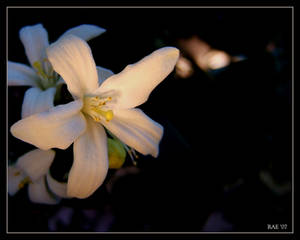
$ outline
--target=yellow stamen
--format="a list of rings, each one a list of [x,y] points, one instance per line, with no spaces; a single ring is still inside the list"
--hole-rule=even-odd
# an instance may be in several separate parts
[[[47,58],[46,58],[41,61],[35,61],[33,64],[33,66],[36,71],[37,75],[41,76],[40,77],[40,83],[42,88],[46,89],[52,86],[54,86],[58,79],[58,76],[56,72],[54,72],[52,67],[51,64]]]
[[[33,67],[36,69],[37,73],[38,74],[42,76],[42,78],[47,79],[48,77],[45,73],[43,69],[40,61],[36,61],[33,63]]]
[[[24,184],[31,183],[32,183],[31,179],[28,177],[26,177],[19,183],[18,188],[20,189],[24,187],[26,185]]]
[[[14,173],[14,176],[18,176],[22,173],[19,171],[18,171]]]
[[[131,159],[133,164],[136,166],[137,164],[136,160],[134,160],[139,158],[139,157],[133,148],[129,147],[123,143],[123,146],[129,155]]]
[[[106,104],[107,102],[112,100],[112,98],[111,97],[101,98],[98,96],[90,97],[86,96],[84,99],[84,106],[82,110],[82,111],[86,113],[93,118],[94,121],[99,122],[104,118],[108,123],[114,116],[113,111],[111,110],[104,110],[103,108]]]

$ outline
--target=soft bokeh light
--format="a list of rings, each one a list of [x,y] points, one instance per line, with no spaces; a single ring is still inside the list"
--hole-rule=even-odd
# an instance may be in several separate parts
[[[181,39],[177,42],[182,49],[182,50],[194,60],[198,67],[204,71],[214,70],[219,69],[225,67],[229,65],[231,61],[231,59],[230,55],[225,52],[226,51],[218,50],[213,48],[206,42],[201,39],[197,36],[192,36],[191,38],[185,39]]]
[[[182,78],[186,78],[190,77],[193,74],[194,70],[191,61],[184,57],[180,56],[176,65],[175,71],[176,69],[176,75],[177,75]]]
[[[217,50],[210,50],[203,58],[203,62],[207,63],[206,64],[206,68],[212,70],[214,70],[222,68],[228,66],[230,63],[230,57],[226,52]]]

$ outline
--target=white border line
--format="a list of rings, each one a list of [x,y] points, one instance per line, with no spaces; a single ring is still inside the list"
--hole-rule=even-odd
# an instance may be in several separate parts
[[[294,6],[9,6],[6,8],[151,8],[181,8],[207,8],[280,8],[278,9],[285,8],[294,8]]]
[[[6,9],[6,61],[8,61],[8,9],[11,8],[186,8],[251,8],[291,8],[292,10],[292,231],[290,232],[8,232],[8,194],[6,194],[6,234],[72,234],[105,234],[110,235],[117,234],[141,234],[145,235],[158,234],[162,235],[167,234],[183,234],[181,235],[198,234],[200,235],[205,234],[224,234],[228,235],[233,234],[249,234],[278,235],[289,235],[294,234],[294,6],[7,6]],[[7,78],[6,81],[6,126],[8,123],[8,89]],[[8,143],[6,148],[6,159],[7,177],[8,175]],[[6,128],[6,141],[8,138],[8,128]],[[8,186],[6,185],[7,189],[6,190],[7,193]]]
[[[6,232],[8,235],[8,85],[7,78],[8,70],[8,66],[6,66],[6,182],[6,222]],[[6,63],[8,60],[8,8],[6,8]]]
[[[292,232],[294,232],[294,8],[292,8],[292,90],[291,88],[292,94]]]

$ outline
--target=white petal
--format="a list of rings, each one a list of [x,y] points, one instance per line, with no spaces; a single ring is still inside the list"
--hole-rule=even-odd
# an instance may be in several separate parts
[[[131,147],[135,149],[139,152],[145,155],[150,154],[155,157],[157,157],[159,152],[159,143],[162,137],[163,133],[163,127],[159,124],[151,119],[139,109],[130,109],[126,110],[114,110],[114,116],[112,120],[108,122],[103,122],[102,124],[117,137],[126,144]]]
[[[28,195],[30,200],[35,203],[48,204],[57,204],[59,201],[59,199],[57,199],[49,193],[46,186],[45,180],[44,176],[37,181],[29,184],[28,189]]]
[[[41,24],[31,26],[27,26],[21,29],[20,32],[20,38],[24,46],[26,54],[31,65],[33,66],[33,63],[37,61],[44,61],[42,60],[46,58],[46,49],[49,45],[48,38],[48,34],[44,27]]]
[[[38,86],[37,84],[39,80],[39,78],[35,71],[31,68],[23,64],[22,64],[9,61],[7,63],[7,77],[8,85],[11,86]]]
[[[70,197],[85,198],[89,197],[103,182],[106,176],[108,169],[107,137],[103,127],[99,124],[90,119],[87,119],[87,128],[86,132],[77,139],[74,143],[74,160],[73,165],[69,174],[68,183],[68,187],[67,192]]]
[[[123,71],[118,74],[114,75],[106,80],[100,87],[94,94],[99,95],[102,93],[108,92],[113,90],[117,91],[119,96],[118,103],[117,107],[123,109],[132,108],[141,104],[145,102],[152,91],[162,80],[166,78],[168,74],[172,71],[178,59],[179,55],[179,50],[175,48],[171,47],[167,47],[154,51],[154,52],[133,65],[128,65]]]
[[[79,98],[86,94],[90,93],[98,87],[98,79],[96,67],[91,51],[87,43],[81,39],[72,35],[67,35],[67,36],[56,42],[50,46],[47,50],[47,54],[50,61],[55,71],[60,74],[68,86],[68,89],[72,95]]]
[[[67,183],[59,182],[52,177],[48,172],[46,176],[47,177],[47,181],[49,189],[55,194],[60,197],[63,198],[69,198],[69,196],[67,194]]]
[[[23,102],[22,107],[22,118],[25,118],[31,115],[49,110],[50,108],[54,107],[54,97],[56,92],[56,88],[50,88],[44,91],[38,88],[31,88],[26,91]]]
[[[59,105],[53,108],[48,111],[32,115],[15,123],[10,129],[13,136],[33,145],[43,150],[47,150],[54,148],[66,149],[85,131],[86,125],[85,117],[83,115],[80,111],[83,104],[81,100],[77,100],[63,105]]]
[[[8,191],[9,195],[13,196],[18,190],[19,192],[19,185],[26,176],[22,170],[15,166],[9,166],[8,169]]]
[[[16,164],[16,166],[22,170],[29,176],[32,181],[36,181],[47,173],[54,159],[55,155],[55,151],[51,150],[45,151],[39,149],[35,149],[25,154],[18,158],[18,160]]]
[[[105,80],[115,74],[110,70],[99,66],[97,66],[98,80],[99,85],[101,85]]]
[[[74,35],[86,41],[87,41],[98,36],[106,31],[106,30],[95,25],[92,25],[84,24],[70,29],[65,32],[59,39],[60,39],[70,34],[73,35]]]

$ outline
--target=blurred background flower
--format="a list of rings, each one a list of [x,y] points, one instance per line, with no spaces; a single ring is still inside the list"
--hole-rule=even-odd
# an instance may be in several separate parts
[[[149,101],[140,106],[147,114],[164,126],[164,134],[160,146],[160,153],[157,159],[139,154],[134,166],[128,154],[121,169],[110,169],[105,183],[90,197],[84,200],[64,199],[58,205],[49,206],[30,203],[25,187],[8,200],[8,231],[17,231],[181,231],[267,231],[267,223],[287,223],[287,231],[291,231],[292,199],[291,187],[292,179],[292,117],[291,113],[292,101],[291,89],[292,83],[292,8],[120,8],[46,9],[14,8],[8,10],[8,59],[15,62],[26,62],[22,44],[18,38],[18,30],[24,26],[42,23],[49,33],[51,43],[69,28],[82,24],[92,24],[100,26],[107,30],[101,37],[89,41],[95,61],[99,65],[118,73],[129,63],[133,63],[160,47],[174,46],[180,49],[181,55],[175,70],[151,93]],[[21,118],[21,105],[26,87],[10,87],[8,91],[8,128]],[[55,149],[56,155],[50,170],[53,177],[62,181],[72,164],[72,148],[65,151]],[[34,147],[13,137],[8,133],[8,157],[13,162]],[[62,94],[68,95],[67,90],[62,87]],[[18,21],[20,15],[27,15]],[[63,168],[58,161],[64,161]],[[57,20],[53,15],[62,16]]]

